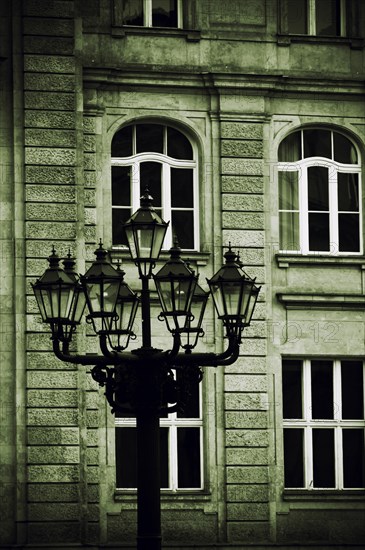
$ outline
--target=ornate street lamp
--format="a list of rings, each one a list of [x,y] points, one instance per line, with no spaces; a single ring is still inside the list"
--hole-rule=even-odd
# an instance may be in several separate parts
[[[226,263],[208,282],[218,316],[222,320],[228,342],[226,350],[219,354],[195,351],[199,336],[203,335],[202,322],[209,294],[198,283],[198,276],[180,257],[181,250],[175,245],[170,251],[170,260],[153,276],[152,271],[158,260],[168,224],[161,219],[152,207],[152,197],[146,192],[141,199],[141,206],[124,225],[131,256],[138,268],[142,286],[139,297],[124,281],[124,272],[113,267],[101,243],[95,253],[97,258],[80,280],[74,271],[74,261],[69,257],[64,260],[64,270],[59,265],[59,260],[54,250],[49,258],[50,266],[33,287],[43,321],[51,326],[54,354],[63,361],[92,366],[91,375],[105,390],[105,394],[113,412],[135,414],[137,426],[137,521],[138,525],[137,550],[161,550],[159,424],[161,414],[183,407],[192,386],[196,386],[202,379],[202,367],[232,364],[237,359],[243,329],[250,323],[260,288],[243,270],[230,246],[225,255]],[[151,328],[151,307],[149,281],[153,277],[162,309],[160,319],[164,319],[173,339],[172,348],[166,351],[152,347]],[[86,302],[88,312],[85,320],[91,323],[100,345],[100,354],[77,355],[69,353],[69,345],[76,327],[80,322]],[[141,302],[142,346],[127,352],[130,341],[134,339],[133,325],[139,303]],[[180,373],[178,382],[173,374],[174,369]]]

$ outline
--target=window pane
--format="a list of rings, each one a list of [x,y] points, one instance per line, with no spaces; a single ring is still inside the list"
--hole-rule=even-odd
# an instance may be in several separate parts
[[[287,0],[288,33],[293,34],[307,34],[307,0]]]
[[[359,214],[339,214],[339,251],[350,252],[359,252],[360,250],[359,221]]]
[[[279,172],[279,208],[283,210],[298,210],[299,206],[298,199],[298,172],[287,171]]]
[[[363,419],[364,417],[363,372],[363,365],[361,361],[341,361],[341,380],[342,402],[342,419]]]
[[[308,168],[308,210],[323,211],[328,211],[329,207],[328,180],[328,170],[326,167],[316,166],[312,166]]]
[[[199,389],[200,385],[198,381],[190,386],[189,387],[189,391],[184,391],[184,399],[185,405],[182,411],[178,410],[177,415],[178,418],[200,418],[200,393]],[[177,382],[183,382],[183,378],[184,374],[180,371],[176,371]]]
[[[200,460],[200,428],[196,427],[192,428],[178,428],[177,431],[178,459],[178,488],[199,488],[201,485]]]
[[[279,162],[293,162],[301,160],[302,156],[301,151],[301,132],[299,131],[289,135],[280,143],[278,153],[278,158]]]
[[[112,208],[112,237],[113,245],[127,245],[127,241],[123,225],[128,220],[132,213],[130,208],[126,209],[122,208]]]
[[[177,27],[177,0],[152,0],[152,25],[160,27]]]
[[[182,249],[194,249],[194,238],[193,215],[193,211],[172,211],[172,224],[173,234],[177,237],[179,245]]]
[[[359,210],[358,178],[358,174],[351,174],[339,172],[338,175],[338,207],[339,211],[347,211],[358,212]]]
[[[334,447],[334,429],[313,429],[313,487],[330,488],[335,487],[335,470]]]
[[[304,487],[304,481],[303,438],[303,429],[284,429],[284,466],[285,488],[297,488]]]
[[[344,136],[334,131],[334,160],[341,163],[352,164],[357,163],[357,155],[356,150],[351,141]]]
[[[283,377],[282,381],[283,389],[283,419],[303,418],[302,409],[302,362],[298,360],[285,360],[283,363]]]
[[[312,130],[304,130],[304,158],[315,156],[319,156],[327,158],[332,158],[331,151],[331,132],[327,130],[322,130],[314,129]]]
[[[131,206],[131,191],[130,178],[131,166],[112,166],[112,206]]]
[[[313,360],[311,363],[311,384],[312,406],[312,419],[333,419],[334,408],[333,403],[333,365],[332,361],[319,361]]]
[[[162,125],[154,124],[136,124],[136,141],[137,153],[148,152],[152,152],[163,153],[163,132],[164,128]]]
[[[112,141],[111,152],[111,157],[126,157],[132,155],[132,132],[133,126],[127,126],[117,132],[114,136]]]
[[[316,35],[321,36],[340,36],[341,32],[340,21],[340,0],[316,0]]]
[[[280,238],[280,250],[300,250],[299,233],[299,212],[279,212]]]
[[[343,463],[344,485],[345,488],[365,488],[365,463],[364,440],[364,429],[345,429],[342,431],[343,441]]]
[[[193,207],[193,169],[187,169],[171,168],[171,203],[172,207],[176,207],[185,208]]]
[[[330,251],[329,221],[329,214],[314,214],[310,213],[309,216],[309,249],[312,251]]]
[[[153,198],[153,206],[156,208],[161,207],[161,176],[162,164],[154,162],[142,162],[140,165],[140,194],[142,195],[147,187],[150,193]]]
[[[193,152],[192,147],[189,140],[182,133],[177,130],[173,128],[167,127],[167,152],[168,156],[178,159],[187,160],[193,160]]]

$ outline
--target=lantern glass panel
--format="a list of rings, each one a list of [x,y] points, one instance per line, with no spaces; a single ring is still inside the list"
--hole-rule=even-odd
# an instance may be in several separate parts
[[[174,307],[172,296],[172,294],[171,281],[159,281],[157,285],[156,284],[160,298],[160,301],[164,312],[169,312],[173,311]]]
[[[72,320],[77,324],[79,324],[82,316],[83,315],[86,304],[86,299],[85,295],[81,286],[80,285],[76,287],[74,297],[72,308]]]
[[[242,306],[242,303],[240,305],[241,292],[241,282],[225,282],[222,286],[222,291],[224,296],[225,304],[225,313],[230,316],[233,315],[241,314],[242,308],[239,307]]]
[[[225,313],[225,309],[221,286],[220,284],[212,284],[211,287],[211,291],[215,306],[218,313],[219,317],[223,316]]]
[[[43,298],[43,295],[40,289],[36,287],[32,287],[34,288],[34,292],[40,312],[42,317],[42,321],[47,323],[47,315]]]

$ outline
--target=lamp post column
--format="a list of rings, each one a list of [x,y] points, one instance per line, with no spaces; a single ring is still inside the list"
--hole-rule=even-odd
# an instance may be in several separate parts
[[[138,400],[136,417],[137,429],[137,505],[138,509],[137,516],[137,550],[161,550],[160,479],[160,455],[159,410],[160,392],[158,370],[159,366],[154,363],[153,359],[149,361],[153,353],[151,346],[151,330],[150,301],[147,277],[142,277],[142,293],[141,297],[142,315],[142,340],[145,360],[138,371]]]

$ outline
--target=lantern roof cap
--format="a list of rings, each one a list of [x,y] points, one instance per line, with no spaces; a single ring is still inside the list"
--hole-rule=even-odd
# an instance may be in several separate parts
[[[170,258],[159,271],[154,277],[159,279],[163,278],[178,277],[189,278],[194,279],[192,278],[198,279],[195,273],[181,257],[181,249],[178,244],[176,237],[174,241],[174,246],[170,248]]]
[[[124,226],[128,226],[130,224],[140,224],[153,223],[157,224],[168,225],[168,222],[166,222],[161,218],[152,205],[153,201],[153,197],[149,194],[149,190],[147,186],[143,194],[140,198],[140,208],[135,211],[131,216],[125,223]]]
[[[37,283],[46,284],[63,283],[74,284],[74,279],[59,266],[60,259],[56,252],[56,251],[53,245],[51,254],[48,258],[49,266],[42,275],[37,281]]]
[[[93,278],[115,278],[120,277],[120,275],[108,259],[108,252],[104,247],[100,238],[99,246],[94,253],[96,257],[92,264],[85,274],[82,278],[83,280]]]
[[[244,278],[248,280],[252,280],[244,271],[242,268],[242,263],[239,258],[239,255],[232,250],[231,243],[229,243],[228,250],[224,253],[225,263],[218,271],[209,281],[209,283],[214,283],[219,282],[223,280],[233,282],[238,281]]]

